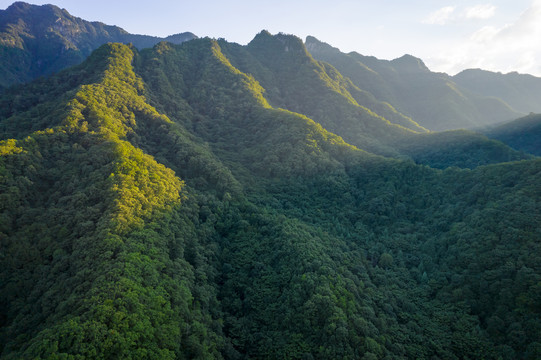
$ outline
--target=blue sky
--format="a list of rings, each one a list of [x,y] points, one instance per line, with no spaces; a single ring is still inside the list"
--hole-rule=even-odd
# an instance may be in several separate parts
[[[431,70],[454,74],[465,68],[481,68],[494,71],[530,73],[541,77],[541,0],[413,0],[409,1],[389,0],[372,1],[362,0],[290,0],[260,1],[232,0],[227,1],[209,0],[175,1],[169,0],[138,1],[112,0],[52,0],[48,1],[28,0],[34,4],[52,3],[67,10],[73,15],[89,20],[119,26],[132,33],[164,36],[189,30],[199,36],[222,37],[229,41],[246,44],[262,29],[275,33],[282,32],[296,35],[304,39],[309,34],[346,52],[354,51],[384,59],[396,58],[406,53],[422,58]],[[0,9],[4,9],[13,2],[0,0]]]

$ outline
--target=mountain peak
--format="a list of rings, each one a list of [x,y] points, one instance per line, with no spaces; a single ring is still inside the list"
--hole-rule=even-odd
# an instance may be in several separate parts
[[[29,9],[30,7],[35,6],[21,1],[18,1],[11,4],[11,5],[6,8],[6,10],[15,11],[23,11]],[[50,6],[54,6],[52,5],[47,5]]]
[[[399,67],[401,71],[411,72],[429,72],[429,69],[424,63],[421,59],[408,54],[406,54],[401,57],[391,61],[392,66]]]
[[[5,9],[5,13],[11,16],[27,16],[31,14],[35,16],[38,12],[40,15],[40,17],[44,15],[49,16],[53,15],[60,16],[72,16],[64,9],[62,9],[55,5],[49,4],[39,5],[35,5],[20,1],[15,2]],[[44,19],[39,18],[34,20],[39,20],[43,21]]]
[[[247,46],[253,48],[257,48],[264,47],[270,49],[277,52],[290,52],[295,54],[298,53],[308,56],[308,53],[301,39],[297,36],[283,33],[279,33],[275,35],[273,35],[269,32],[267,30],[263,30],[255,36],[253,40]]]
[[[318,51],[339,51],[339,49],[332,46],[312,36],[307,36],[306,38],[305,45],[309,52]]]
[[[305,43],[306,45],[317,46],[330,46],[330,45],[326,43],[321,41],[315,37],[310,35],[309,34],[306,38]]]
[[[194,34],[190,32],[184,32],[182,33],[174,34],[166,37],[164,40],[175,44],[180,44],[186,41],[187,41],[199,38]]]

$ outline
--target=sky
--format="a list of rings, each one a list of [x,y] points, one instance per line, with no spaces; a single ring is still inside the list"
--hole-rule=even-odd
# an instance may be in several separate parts
[[[52,0],[46,1],[26,0],[35,5],[51,3],[67,10],[73,15],[91,21],[100,21],[107,24],[119,26],[131,33],[151,35],[164,37],[172,34],[189,31],[201,37],[224,38],[231,42],[246,44],[259,32],[264,29],[274,34],[280,32],[295,35],[303,39],[311,35],[345,52],[355,51],[361,54],[375,56],[381,59],[392,59],[408,54],[421,58],[432,71],[443,72],[453,75],[466,68],[478,68],[505,73],[513,71],[541,76],[541,0],[379,0],[272,0],[261,1],[253,0],[194,0],[190,1],[168,0],[145,1],[141,0]],[[13,1],[0,0],[0,9],[6,9]]]

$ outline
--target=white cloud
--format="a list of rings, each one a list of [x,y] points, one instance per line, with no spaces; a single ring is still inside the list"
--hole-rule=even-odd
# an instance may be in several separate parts
[[[483,26],[455,45],[442,50],[437,57],[427,58],[427,65],[437,71],[443,71],[452,74],[467,68],[480,68],[488,70],[505,72],[516,71],[541,76],[541,36],[541,0],[533,0],[530,5],[519,17],[509,24],[502,24],[498,26]]]
[[[488,4],[481,4],[483,5],[478,5],[471,7],[466,8],[463,15],[466,19],[488,19],[494,16],[496,11],[496,7],[494,5]]]
[[[496,6],[489,4],[481,4],[465,8],[462,12],[458,13],[455,6],[447,6],[439,9],[429,14],[426,18],[422,20],[422,23],[434,25],[446,25],[452,22],[460,22],[466,20],[472,20],[479,19],[484,20],[492,18],[496,12]]]
[[[422,22],[426,24],[430,24],[443,25],[447,24],[452,18],[455,10],[455,7],[451,6],[446,6],[429,14]]]

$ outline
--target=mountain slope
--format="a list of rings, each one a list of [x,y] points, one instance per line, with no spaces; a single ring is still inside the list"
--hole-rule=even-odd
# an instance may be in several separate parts
[[[80,66],[39,82],[11,89],[3,95],[0,122],[3,141],[0,146],[0,244],[0,357],[8,359],[31,358],[224,358],[228,359],[273,358],[511,359],[539,357],[539,268],[540,160],[529,160],[467,169],[440,170],[361,152],[304,115],[271,107],[261,83],[234,66],[221,42],[201,38],[178,46],[164,43],[140,52],[121,44],[105,44]],[[51,87],[58,91],[40,109],[40,100]],[[45,109],[57,109],[54,117]]]
[[[541,79],[532,75],[513,73],[504,74],[487,71],[479,69],[469,69],[463,71],[452,77],[453,81],[460,86],[482,96],[495,97],[502,99],[514,109],[525,114],[532,112],[537,113],[541,112],[541,105],[539,101],[541,94]]]
[[[525,117],[484,130],[484,133],[489,137],[500,141],[515,149],[538,156],[541,156],[541,116],[537,114],[531,114]]]
[[[327,62],[334,66],[345,76],[349,78],[358,87],[373,94],[378,100],[388,102],[426,128],[437,131],[478,126],[485,124],[491,124],[515,118],[520,115],[499,99],[474,94],[460,87],[444,74],[432,73],[420,60],[409,55],[390,61],[381,60],[355,53],[345,54],[327,44],[321,42],[315,38],[309,36],[306,40],[306,46],[314,58]]]
[[[166,38],[130,34],[117,26],[110,26],[97,22],[89,22],[73,16],[66,11],[53,5],[36,6],[21,2],[15,2],[5,10],[0,10],[0,88],[32,80],[40,76],[47,75],[73,65],[80,63],[95,49],[105,43],[112,42],[132,43],[139,48],[151,47],[162,40],[178,43],[197,37],[190,33],[177,34]]]

